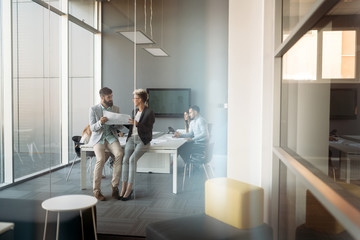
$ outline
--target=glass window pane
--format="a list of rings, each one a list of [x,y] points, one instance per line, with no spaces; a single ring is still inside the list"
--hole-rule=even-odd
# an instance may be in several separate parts
[[[51,5],[51,6],[56,8],[59,9],[60,9],[60,5],[61,1],[66,1],[64,0],[40,0],[46,3]],[[23,1],[33,1],[31,0],[20,0]]]
[[[69,0],[69,14],[70,14],[75,17],[89,25],[94,27],[95,25],[94,16],[95,8],[95,4],[96,0]]]
[[[69,159],[72,160],[75,153],[74,148],[74,144],[70,137],[77,135],[81,137],[83,129],[88,125],[89,108],[93,105],[94,81],[94,35],[90,32],[81,28],[77,25],[70,22],[69,25],[69,77],[70,96],[69,109],[70,114],[69,119]]]
[[[306,163],[319,173],[320,177],[328,183],[335,183],[350,192],[360,186],[360,118],[357,110],[360,105],[360,88],[358,72],[359,47],[357,43],[357,39],[359,26],[358,15],[354,14],[360,11],[360,4],[352,4],[350,8],[347,1],[341,1],[297,42],[283,57],[282,67],[281,104],[281,146],[297,159]],[[310,196],[308,192],[300,187],[301,190],[291,191],[293,200],[300,201],[302,205],[298,206],[293,204],[292,207],[284,218],[280,229],[285,231],[280,239],[295,239],[298,230],[298,226],[307,221],[307,212],[306,202]],[[287,175],[284,181],[288,184],[292,183],[297,190],[297,181],[293,176]],[[287,221],[294,214],[293,223]],[[306,212],[301,212],[297,215],[300,208]],[[343,239],[353,239],[347,236]],[[348,201],[352,199],[344,196]],[[289,185],[285,188],[289,189]]]
[[[293,0],[283,0],[283,6],[282,4],[283,10],[283,21],[282,25],[283,35],[283,42],[291,33],[291,32],[298,23],[300,20],[309,10],[316,1],[317,0],[307,0],[303,1]]]
[[[61,163],[61,115],[59,57],[59,16],[50,12],[38,4],[31,2],[20,2],[15,5],[13,18],[14,48],[14,77],[13,81],[14,121],[14,169],[15,179],[44,170]]]
[[[322,78],[329,79],[338,79],[355,78],[355,62],[356,58],[355,54],[356,46],[356,31],[324,31],[323,34],[322,69]]]
[[[0,91],[0,123],[1,121],[0,130],[0,184],[4,182],[4,162],[3,143],[3,127],[4,129],[3,121],[4,123],[3,116],[3,100],[2,91]],[[0,22],[0,89],[3,89],[4,80],[3,77],[3,70],[2,72],[3,66],[3,52],[2,48],[3,44],[2,43],[3,30],[2,22]],[[2,13],[3,9],[2,8],[2,0],[0,3],[0,19],[2,19]]]
[[[299,40],[283,57],[283,80],[316,80],[317,56],[317,32],[315,29],[314,31],[310,31]],[[305,48],[308,51],[304,51]]]
[[[299,240],[320,239],[337,239],[352,240],[354,239],[346,229],[325,207],[314,195],[310,190],[306,188],[303,184],[285,165],[281,163],[280,168],[279,197],[279,240],[284,240],[295,239]]]

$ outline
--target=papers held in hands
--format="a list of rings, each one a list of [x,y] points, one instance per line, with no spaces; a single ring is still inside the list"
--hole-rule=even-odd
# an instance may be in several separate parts
[[[131,117],[130,115],[126,114],[121,114],[108,111],[103,111],[103,116],[108,118],[108,121],[104,124],[109,125],[124,125],[129,124],[128,122]]]

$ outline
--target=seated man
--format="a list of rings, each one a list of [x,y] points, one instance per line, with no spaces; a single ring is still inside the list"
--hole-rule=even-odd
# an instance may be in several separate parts
[[[188,140],[184,145],[179,148],[179,154],[184,161],[188,160],[193,150],[194,146],[194,144],[205,143],[209,140],[209,134],[206,121],[200,114],[200,109],[198,106],[194,105],[189,108],[189,116],[191,120],[190,123],[189,127],[189,131],[186,133],[175,132],[174,137],[182,138],[186,138]]]
[[[94,195],[99,201],[104,201],[105,199],[101,192],[101,185],[102,171],[105,163],[108,158],[108,154],[105,153],[106,148],[114,157],[112,184],[112,197],[116,199],[120,199],[118,185],[119,185],[121,170],[121,163],[124,152],[118,140],[118,130],[122,129],[123,125],[108,125],[104,124],[109,120],[103,116],[103,111],[109,111],[117,113],[120,113],[119,107],[113,105],[112,96],[113,98],[112,90],[108,88],[104,87],[99,92],[102,102],[90,108],[89,115],[90,129],[92,133],[88,144],[94,147],[94,151],[96,156],[96,162],[94,171],[93,190]]]

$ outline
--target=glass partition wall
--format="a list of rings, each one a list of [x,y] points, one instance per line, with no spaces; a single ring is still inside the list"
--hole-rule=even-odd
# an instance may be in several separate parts
[[[69,114],[70,112],[69,121],[69,160],[73,159],[75,154],[74,147],[74,142],[70,139],[74,136],[81,136],[83,129],[87,126],[89,119],[89,107],[93,105],[95,97],[94,96],[94,77],[94,34],[71,22],[69,24]]]
[[[3,140],[3,129],[4,127],[3,122],[4,124],[3,115],[3,88],[4,90],[3,81],[3,52],[2,48],[3,38],[3,33],[2,29],[3,29],[1,22],[0,24],[0,90],[1,88],[0,95],[0,120],[1,124],[0,129],[0,183],[1,185],[4,181],[4,159]],[[3,9],[2,4],[2,2],[0,2],[0,19],[3,19],[2,16]]]
[[[100,103],[99,91],[102,86],[112,88],[114,105],[119,106],[121,113],[131,114],[134,109],[133,90],[141,88],[172,88],[191,89],[191,104],[200,106],[200,113],[209,123],[211,135],[214,141],[213,160],[214,176],[226,176],[227,70],[227,5],[205,0],[198,1],[134,0],[105,1],[85,0],[60,0],[56,1],[26,0],[6,0],[0,2],[0,11],[4,1],[11,20],[0,22],[11,29],[12,34],[5,34],[11,40],[6,47],[11,50],[5,59],[0,51],[0,74],[5,60],[12,62],[11,74],[1,74],[1,89],[5,86],[11,89],[9,98],[5,98],[4,90],[0,92],[0,117],[1,121],[0,156],[1,163],[0,180],[0,198],[2,190],[9,190],[31,181],[31,186],[42,190],[32,192],[12,191],[13,196],[33,198],[37,199],[57,195],[73,193],[92,194],[92,180],[87,172],[86,191],[80,190],[80,168],[74,167],[68,181],[67,177],[73,160],[79,162],[74,147],[73,136],[80,136],[89,122],[89,108],[94,105]],[[167,117],[156,117],[153,131],[159,133],[168,133],[169,125],[175,129],[185,129],[183,116],[175,118]],[[134,29],[142,32],[154,42],[140,45],[141,37],[132,42],[120,32],[127,31],[134,35]],[[169,155],[156,156],[149,154],[148,160],[166,159],[168,173],[162,182],[171,185],[172,177],[170,165],[174,162]],[[161,57],[151,54],[143,48],[162,48],[171,57]],[[139,175],[142,180],[151,178],[150,174]],[[213,25],[216,29],[209,31],[205,29]],[[182,168],[183,162],[178,159],[178,165]],[[178,193],[182,185],[178,179]],[[222,15],[220,15],[217,6],[221,6]],[[3,35],[4,31],[0,31],[0,42]],[[109,181],[108,172],[103,172]],[[154,189],[149,187],[147,194]],[[122,129],[126,135],[128,129]],[[197,199],[197,204],[203,199]],[[191,17],[184,17],[188,13]],[[89,166],[87,171],[92,171]]]
[[[59,40],[61,36],[60,27],[60,16],[52,12],[36,3],[30,1],[13,4],[13,67],[13,102],[14,150],[13,154],[14,158],[14,177],[15,181],[20,178],[40,172],[61,164],[61,111],[53,111],[53,109],[61,110],[61,77]]]
[[[95,79],[94,74],[95,70],[94,53],[99,48],[95,43],[95,34],[101,33],[95,28],[101,22],[97,20],[99,8],[99,4],[96,0],[82,1],[57,1],[8,0],[0,2],[0,15],[2,19],[0,29],[0,73],[1,79],[0,106],[1,127],[0,150],[0,182],[4,186],[30,178],[67,165],[73,157],[74,149],[71,136],[75,134],[80,135],[88,120],[88,108],[94,103],[94,85],[101,85],[100,78]]]
[[[309,11],[315,4],[316,0],[297,1],[287,0],[283,0],[282,3],[282,24],[283,22],[282,29],[282,41],[285,41],[291,32],[295,29],[297,25],[300,21]]]
[[[292,25],[291,18],[283,17],[283,32],[284,40],[291,35],[289,50],[285,44],[280,45],[278,55],[282,60],[280,68],[282,72],[281,87],[281,136],[280,140],[281,150],[277,149],[277,155],[280,159],[279,186],[279,239],[323,239],[327,236],[344,239],[355,239],[359,238],[360,212],[359,192],[360,188],[360,146],[359,137],[360,133],[358,112],[360,83],[359,78],[360,61],[359,38],[360,34],[359,15],[360,6],[359,1],[316,1],[288,34],[287,26]],[[317,20],[310,25],[310,18]],[[281,48],[286,49],[283,55]]]
[[[215,153],[222,156],[218,166],[223,175],[226,168],[226,134],[223,123],[226,119],[227,82],[218,80],[226,78],[226,60],[220,62],[214,59],[226,59],[226,46],[217,42],[227,37],[218,37],[215,31],[209,32],[200,30],[218,21],[205,11],[195,14],[195,6],[199,9],[208,4],[205,0],[199,5],[192,6],[187,3],[181,3],[183,11],[194,11],[194,19],[188,19],[174,15],[177,3],[169,4],[162,0],[142,0],[105,2],[92,0],[76,1],[7,0],[0,2],[7,7],[1,10],[11,17],[2,22],[2,29],[12,29],[5,36],[11,41],[1,45],[10,51],[2,65],[11,62],[10,72],[1,75],[2,90],[8,86],[11,91],[5,93],[11,97],[2,103],[1,117],[10,120],[9,135],[5,134],[3,124],[1,130],[1,162],[13,167],[7,174],[6,185],[68,164],[73,158],[75,152],[71,137],[82,133],[88,122],[88,110],[90,106],[99,102],[98,92],[101,86],[108,86],[114,90],[114,103],[121,106],[121,112],[130,114],[133,109],[132,96],[133,90],[139,88],[192,88],[191,104],[200,105],[201,115],[205,116],[212,127],[211,131],[214,138],[220,137],[215,146]],[[184,128],[183,118],[157,118],[154,127],[154,131],[167,132],[169,126],[179,129]],[[152,43],[142,43],[139,36],[136,44],[121,34],[122,31],[132,31],[137,29],[151,39]],[[161,48],[168,52],[169,58],[152,55],[145,48]],[[204,61],[208,49],[200,46],[205,45],[218,47],[211,53],[215,57]],[[177,39],[182,35],[192,33],[197,41],[185,37],[180,43]],[[219,25],[218,30],[223,31],[221,36],[227,36],[227,29]],[[196,64],[189,64],[189,56],[195,59]],[[207,21],[197,21],[198,17]],[[2,177],[5,168],[2,164]],[[107,13],[100,17],[102,11]],[[1,100],[6,99],[3,94]]]

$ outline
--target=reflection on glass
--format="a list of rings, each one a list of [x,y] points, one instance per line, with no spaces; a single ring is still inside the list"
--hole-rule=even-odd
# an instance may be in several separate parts
[[[280,163],[279,204],[279,240],[289,240],[294,239],[298,240],[327,239],[339,239],[350,240],[354,239],[346,230],[346,229],[325,207],[296,177],[283,163]],[[345,184],[345,188],[350,184]]]
[[[317,30],[312,30],[303,36],[283,57],[283,80],[316,80],[317,54]]]
[[[35,3],[28,3],[18,2],[16,8],[17,10],[13,17],[14,49],[13,55],[18,57],[14,59],[14,66],[13,70],[14,80],[13,84],[14,106],[14,174],[16,179],[41,171],[60,164],[61,158],[60,152],[61,147],[60,96],[59,50],[59,16],[50,12],[39,5]]]
[[[89,25],[94,27],[95,25],[94,17],[95,5],[96,0],[69,0],[69,14],[84,22]]]
[[[94,67],[94,35],[90,32],[70,22],[69,25],[69,72],[70,100],[69,105],[70,109],[69,122],[69,159],[72,160],[75,154],[74,145],[73,141],[71,139],[73,135],[81,136],[83,130],[89,122],[88,115],[89,117],[89,108],[93,105]]]
[[[334,79],[355,78],[355,63],[356,55],[355,57],[356,39],[356,31],[324,31],[323,34],[322,69],[322,78],[329,79]]]
[[[288,37],[291,32],[298,23],[303,16],[308,12],[316,0],[297,1],[291,0],[283,0],[282,3],[283,3],[282,7],[283,13],[283,20],[282,24],[283,28],[283,42]]]
[[[333,185],[335,181],[345,191],[339,193],[356,208],[358,208],[346,194],[346,190],[352,193],[360,190],[360,116],[358,116],[358,106],[360,106],[360,86],[357,74],[359,64],[355,62],[359,57],[359,49],[357,38],[359,25],[358,16],[360,6],[358,1],[340,1],[338,5],[325,16],[310,30],[284,55],[282,61],[283,73],[281,89],[281,146],[307,166],[309,170],[314,172],[326,182]],[[296,207],[287,202],[287,209],[282,206],[280,210],[286,213],[281,221],[280,231],[286,231],[280,234],[282,239],[310,239],[314,236],[314,232],[325,232],[316,226],[323,220],[324,227],[334,226],[324,231],[334,235],[344,234],[343,239],[352,239],[346,232],[347,226],[339,224],[325,209],[320,216],[315,216],[311,209],[323,209],[309,191],[302,189],[294,178],[287,173],[279,185],[286,190],[280,198],[285,202],[289,198],[296,202]],[[298,228],[302,223],[306,224],[300,229]],[[315,218],[312,224],[309,218]],[[288,190],[296,187],[296,191]],[[301,208],[306,212],[299,212]],[[296,215],[291,219],[291,214]],[[293,220],[293,224],[287,220]],[[300,230],[302,238],[298,234]],[[309,238],[303,237],[308,234]],[[328,216],[324,219],[324,214]],[[320,240],[322,235],[318,235]]]

